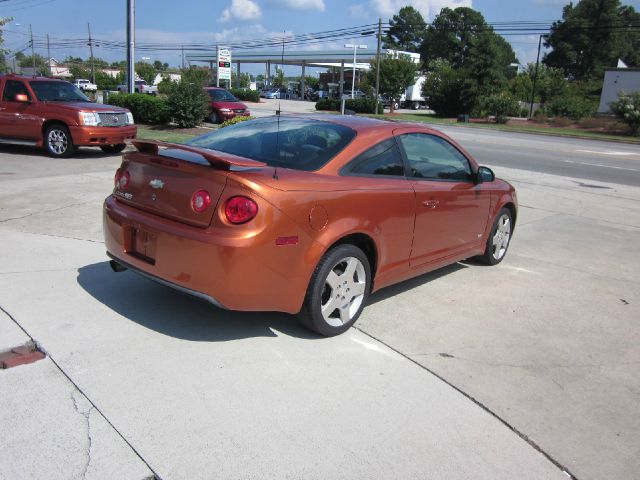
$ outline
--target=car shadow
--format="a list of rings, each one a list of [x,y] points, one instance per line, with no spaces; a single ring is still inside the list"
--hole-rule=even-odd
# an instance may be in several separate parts
[[[367,304],[370,305],[387,300],[395,296],[428,283],[429,283],[442,277],[463,269],[468,268],[468,264],[459,262],[441,268],[437,270],[424,274],[384,288],[370,295]]]
[[[51,159],[51,158],[44,149],[31,146],[4,144],[0,146],[0,154],[5,154],[24,155],[47,158]],[[74,153],[69,159],[94,158],[108,158],[122,155],[122,152],[114,153],[105,153],[98,147],[78,147]],[[60,160],[67,160],[66,157]]]
[[[165,335],[190,341],[211,342],[221,342],[256,337],[276,337],[282,334],[307,340],[323,338],[300,325],[293,315],[276,312],[239,312],[220,309],[205,301],[177,291],[130,271],[114,273],[106,261],[78,268],[77,283],[91,296],[115,312],[144,327]]]

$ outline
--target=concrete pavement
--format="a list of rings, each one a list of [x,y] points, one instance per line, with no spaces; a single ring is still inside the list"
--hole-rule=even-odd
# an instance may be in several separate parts
[[[318,339],[299,328],[292,317],[279,314],[246,314],[221,311],[126,272],[114,275],[107,267],[100,226],[101,201],[110,191],[119,157],[83,152],[80,158],[57,161],[4,147],[0,154],[0,237],[6,247],[0,255],[0,304],[32,335],[111,424],[105,438],[125,439],[161,478],[327,478],[369,478],[373,475],[394,478],[567,478],[532,443],[580,479],[631,478],[639,471],[638,380],[638,265],[639,193],[637,188],[492,166],[518,187],[521,209],[514,242],[505,261],[495,269],[462,263],[375,294],[355,329],[336,339]],[[3,433],[31,410],[53,412],[70,407],[61,397],[75,390],[48,371],[50,359],[0,372],[0,392],[11,391],[16,399],[0,418]],[[32,450],[17,432],[10,439],[22,447],[0,461],[0,473],[26,471],[44,446]],[[75,478],[86,457],[79,441],[86,432],[71,419],[49,428],[67,429],[76,442],[62,478]],[[111,478],[143,478],[150,470],[141,467],[129,447],[111,457],[134,473]],[[35,390],[39,402],[18,395],[25,385],[41,385],[43,376],[55,379],[51,405],[44,408],[45,390]],[[2,317],[0,338],[25,339]],[[528,443],[465,395],[474,399],[532,442]],[[413,360],[441,377],[443,382],[407,359]],[[44,436],[43,444],[55,445],[56,439]]]

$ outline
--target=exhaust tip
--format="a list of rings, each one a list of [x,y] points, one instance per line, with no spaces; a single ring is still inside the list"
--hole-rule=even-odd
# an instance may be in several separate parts
[[[110,263],[110,266],[114,272],[122,272],[126,270],[128,268],[119,263],[114,260],[110,260],[109,265]]]

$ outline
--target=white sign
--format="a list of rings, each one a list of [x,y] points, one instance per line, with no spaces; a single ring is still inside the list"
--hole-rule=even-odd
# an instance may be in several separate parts
[[[217,51],[217,62],[218,80],[231,80],[231,50],[223,47],[219,47]]]

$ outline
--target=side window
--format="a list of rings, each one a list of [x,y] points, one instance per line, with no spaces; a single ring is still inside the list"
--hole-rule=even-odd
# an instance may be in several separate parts
[[[23,82],[18,81],[14,80],[7,80],[4,87],[2,99],[5,101],[16,101],[15,99],[16,95],[21,94],[27,95],[30,101],[31,97],[26,87]]]
[[[404,171],[403,162],[394,139],[389,139],[378,144],[356,157],[344,170],[345,173],[352,175],[376,175],[399,176],[404,176]]]
[[[437,180],[468,181],[472,180],[470,164],[466,157],[447,141],[437,136],[418,133],[401,135],[399,138],[408,159],[410,170],[410,177]]]

